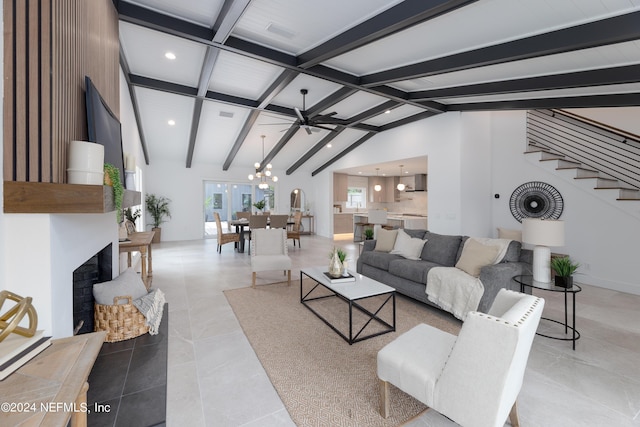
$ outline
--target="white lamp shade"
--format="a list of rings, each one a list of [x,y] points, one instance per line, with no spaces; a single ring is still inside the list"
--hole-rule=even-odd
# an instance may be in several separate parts
[[[535,245],[548,246],[564,246],[565,242],[564,221],[558,220],[541,219],[535,218],[527,218],[522,221],[523,226],[522,233],[522,238],[523,242]]]

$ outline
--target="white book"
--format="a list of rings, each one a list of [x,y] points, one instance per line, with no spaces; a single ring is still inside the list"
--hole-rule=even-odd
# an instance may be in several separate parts
[[[43,336],[43,331],[39,329],[33,337],[25,337],[15,334],[11,334],[0,343],[0,380],[5,378],[10,374],[19,368],[46,348],[51,344],[51,337],[47,337]]]
[[[0,341],[0,365],[1,365],[43,337],[45,331],[41,330],[37,330],[33,337],[26,337],[13,333],[8,336],[2,341]]]

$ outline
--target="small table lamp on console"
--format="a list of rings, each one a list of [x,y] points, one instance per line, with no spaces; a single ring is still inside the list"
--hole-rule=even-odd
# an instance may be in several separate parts
[[[564,246],[564,221],[533,218],[527,218],[522,221],[523,226],[522,235],[523,242],[535,245],[533,252],[533,280],[540,282],[547,283],[551,282],[550,260],[551,256],[551,252],[549,246]]]

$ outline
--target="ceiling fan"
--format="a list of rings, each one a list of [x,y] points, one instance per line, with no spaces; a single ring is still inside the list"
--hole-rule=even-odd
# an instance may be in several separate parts
[[[301,89],[300,92],[303,95],[302,110],[296,107],[294,107],[298,120],[293,124],[297,123],[299,127],[305,130],[310,136],[313,132],[317,132],[322,129],[334,132],[335,129],[324,125],[329,124],[336,124],[341,120],[337,119],[332,119],[336,112],[310,117],[306,114],[306,96],[308,93],[308,89]],[[276,124],[282,124],[281,122]]]
[[[335,123],[335,121],[330,119],[334,115],[338,113],[332,112],[327,114],[314,116],[313,118],[309,118],[309,116],[305,114],[306,112],[306,96],[309,90],[305,89],[301,89],[300,92],[303,97],[303,104],[302,111],[296,107],[294,107],[295,112],[298,117],[298,123],[300,127],[304,129],[309,135],[313,132],[311,128],[316,128],[323,129],[331,131],[335,131],[335,129],[322,125],[327,124]]]

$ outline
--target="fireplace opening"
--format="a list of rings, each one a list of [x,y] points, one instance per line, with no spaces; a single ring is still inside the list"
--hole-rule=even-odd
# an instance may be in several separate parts
[[[104,248],[81,265],[73,272],[73,322],[74,334],[80,334],[89,333],[94,331],[94,308],[93,285],[97,283],[108,281],[112,279],[112,245],[111,243]]]

